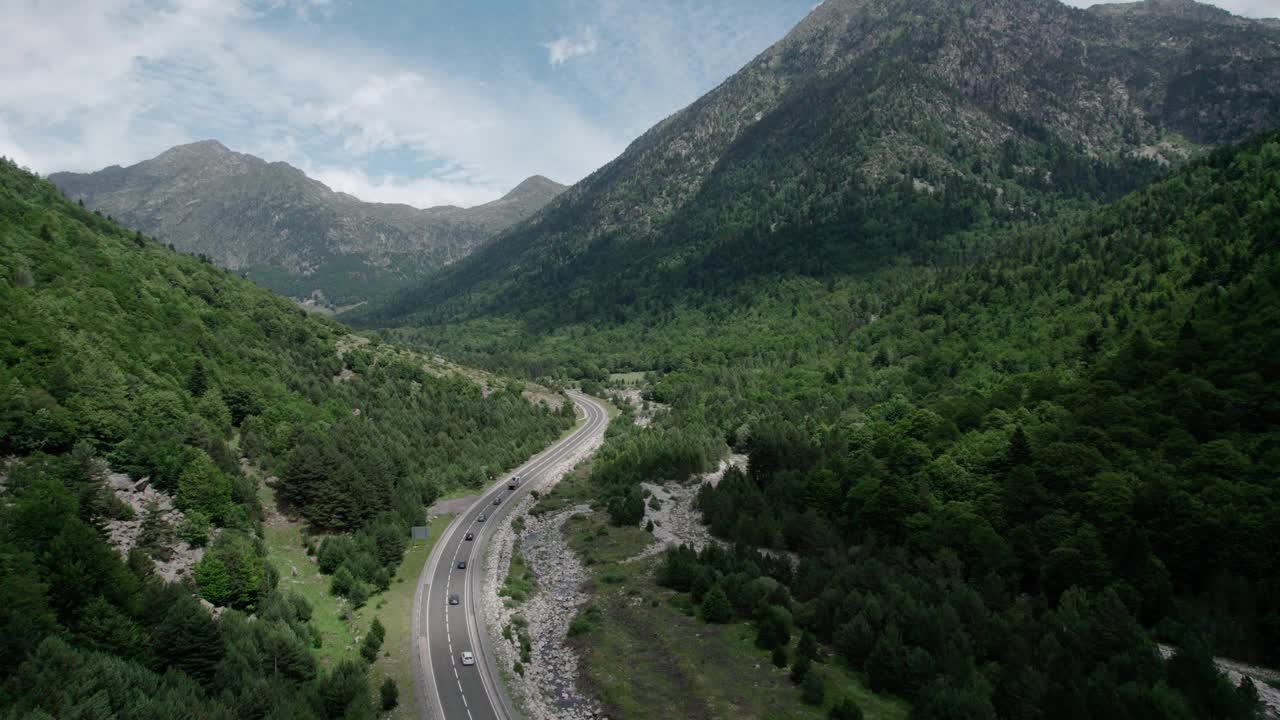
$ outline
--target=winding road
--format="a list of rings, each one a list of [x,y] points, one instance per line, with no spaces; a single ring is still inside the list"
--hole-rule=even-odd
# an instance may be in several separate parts
[[[481,602],[482,564],[485,544],[505,517],[515,501],[548,472],[604,431],[609,421],[604,406],[590,397],[574,392],[567,393],[586,419],[575,431],[487,489],[472,506],[453,521],[435,545],[417,582],[411,626],[416,690],[424,718],[438,720],[503,720],[520,717],[507,696],[488,647],[490,640],[479,623]],[[473,652],[475,666],[462,666],[461,652]],[[508,490],[508,480],[516,474],[524,479],[515,491]],[[448,605],[449,595],[459,595],[459,605]],[[467,570],[457,569],[458,561],[467,561]],[[500,494],[503,502],[495,507],[492,500]],[[474,540],[465,540],[466,533],[474,533]],[[484,523],[477,520],[482,513],[488,517]]]

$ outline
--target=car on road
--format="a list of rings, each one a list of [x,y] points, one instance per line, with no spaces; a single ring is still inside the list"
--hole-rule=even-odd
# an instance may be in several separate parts
[[[478,516],[477,521],[478,522],[482,523],[486,521],[486,515],[483,513]]]
[[[474,533],[470,532],[467,532],[464,537],[465,542],[466,541],[473,541],[474,539]]]
[[[508,489],[514,490],[520,486],[522,480],[521,476],[513,476],[508,483]]]
[[[457,560],[457,569],[466,569],[467,565],[467,560]]]
[[[500,505],[503,499],[502,495],[499,495],[494,499],[493,504],[494,506]]]
[[[449,605],[456,605],[460,604],[460,598],[458,594],[449,594],[448,601]]]
[[[473,654],[468,651],[463,651],[461,654],[461,661],[462,665],[467,666],[471,666],[475,663]]]

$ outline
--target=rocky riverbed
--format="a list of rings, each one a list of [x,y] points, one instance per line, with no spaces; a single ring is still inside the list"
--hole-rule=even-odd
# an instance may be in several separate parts
[[[1280,671],[1257,667],[1224,658],[1214,658],[1214,663],[1218,670],[1234,685],[1239,686],[1245,677],[1249,677],[1253,682],[1269,717],[1280,718],[1280,691],[1268,684],[1267,680],[1280,679]],[[1176,653],[1176,649],[1167,645],[1158,645],[1162,658],[1169,659]]]
[[[563,525],[571,516],[592,510],[584,504],[541,516],[527,514],[535,501],[532,494],[526,494],[488,543],[483,578],[482,624],[489,634],[495,658],[503,674],[512,700],[529,720],[575,720],[604,717],[600,708],[576,688],[578,657],[565,643],[570,623],[588,598],[579,588],[591,575],[569,547],[563,533]],[[535,594],[517,608],[508,608],[498,593],[508,572],[517,535],[512,523],[521,517],[523,526],[519,534],[524,561],[537,578]],[[544,474],[532,488],[541,495],[547,492],[582,459],[593,453],[600,443],[599,438]],[[521,655],[514,627],[511,641],[501,635],[516,614],[525,619],[532,647],[531,659],[521,676],[512,670]]]

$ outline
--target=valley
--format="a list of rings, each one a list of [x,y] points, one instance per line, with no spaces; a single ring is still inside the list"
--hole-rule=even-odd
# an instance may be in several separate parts
[[[68,139],[89,108],[19,84],[0,94],[0,148],[21,150],[0,168],[0,718],[513,719],[1075,720],[1280,718],[1275,689],[1280,646],[1280,24],[1232,1],[1148,0],[1090,6],[1057,0],[831,0],[811,5],[576,7],[505,0],[498,23],[460,8],[351,8],[322,2],[85,11],[84,27],[113,27],[128,60],[92,63],[118,74],[127,115]],[[107,149],[141,163],[45,176],[22,164],[102,167],[84,139],[139,132],[157,136]],[[204,26],[218,52],[197,58],[163,33]],[[131,102],[179,78],[192,103]],[[357,199],[298,170],[319,167],[363,189]],[[63,25],[23,10],[28,33],[56,41]],[[268,148],[287,165],[228,149]],[[248,67],[279,85],[234,81]],[[323,40],[324,51],[264,56]],[[428,198],[473,198],[469,208]]]

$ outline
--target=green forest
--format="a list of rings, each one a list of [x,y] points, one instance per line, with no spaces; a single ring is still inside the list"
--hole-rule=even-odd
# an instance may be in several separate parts
[[[613,372],[645,371],[653,381],[647,398],[671,405],[648,430],[616,424],[592,474],[604,505],[618,525],[643,518],[642,480],[677,480],[711,466],[727,446],[749,455],[749,468],[700,493],[698,507],[726,548],[669,553],[659,581],[692,596],[713,619],[752,619],[766,648],[783,646],[792,632],[813,636],[828,651],[813,658],[858,668],[875,690],[908,698],[917,718],[1248,718],[1257,711],[1251,687],[1234,688],[1214,672],[1212,654],[1280,664],[1280,332],[1280,133],[1214,152],[1111,204],[1066,206],[1048,220],[913,234],[909,220],[895,232],[910,252],[886,254],[873,234],[865,266],[857,266],[866,217],[769,238],[770,253],[826,258],[819,248],[840,243],[847,259],[824,271],[817,263],[680,279],[649,288],[644,298],[615,294],[627,285],[597,273],[591,312],[557,311],[536,301],[464,323],[391,329],[383,335],[529,375],[582,377],[590,388]],[[790,551],[799,564],[765,559],[754,548]],[[1172,662],[1161,661],[1157,640],[1180,648]],[[750,234],[726,245],[749,248]],[[925,195],[923,212],[941,201]]]
[[[242,468],[242,459],[277,477],[282,509],[305,519],[324,539],[316,550],[322,571],[333,574],[333,590],[357,605],[389,583],[408,539],[408,528],[423,521],[424,507],[446,490],[479,484],[540,450],[573,424],[572,409],[532,405],[515,382],[486,394],[470,379],[429,374],[422,358],[355,336],[336,322],[314,316],[197,257],[183,255],[64,199],[52,185],[4,160],[0,167],[0,459],[0,664],[0,718],[371,718],[377,713],[363,664],[348,661],[328,670],[317,667],[307,601],[280,588],[264,555],[258,481]],[[108,543],[107,524],[134,515],[103,483],[112,470],[171,494],[185,519],[180,527],[166,527],[148,514],[138,546],[124,558]],[[207,548],[190,585],[162,583],[153,571],[152,557],[177,537]],[[215,622],[196,596],[229,609]]]

